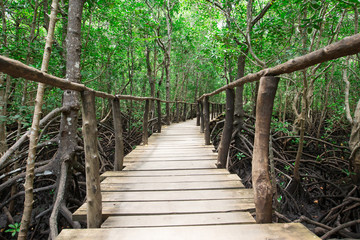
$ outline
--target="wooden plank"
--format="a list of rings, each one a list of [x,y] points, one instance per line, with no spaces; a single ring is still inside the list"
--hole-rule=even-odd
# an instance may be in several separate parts
[[[226,199],[243,199],[247,198],[249,199],[253,199],[253,189],[224,189],[219,190],[191,190],[181,191],[183,190],[175,191],[158,191],[136,192],[102,192],[102,198],[103,202],[128,201],[172,201],[177,200],[181,201],[194,200],[203,200]]]
[[[110,228],[133,227],[153,227],[176,226],[185,226],[210,225],[237,224],[244,224],[255,223],[255,221],[251,214],[247,212],[229,212],[225,213],[216,213],[194,214],[186,214],[166,215],[124,216],[118,216],[110,217],[102,224],[101,228]]]
[[[130,191],[158,191],[181,190],[200,190],[223,189],[235,189],[244,188],[243,184],[239,181],[224,181],[220,182],[184,182],[180,184],[178,183],[135,183],[115,184],[107,183],[105,184],[101,183],[101,191],[104,192]]]
[[[100,239],[109,240],[165,240],[197,240],[201,239],[212,240],[217,240],[221,239],[232,240],[246,239],[253,240],[268,240],[272,239],[281,240],[319,240],[321,239],[309,231],[305,226],[300,223],[288,223],[284,224],[280,223],[276,223],[272,224],[245,224],[225,225],[174,227],[135,228],[85,229],[63,229],[57,239],[58,240],[69,240],[67,239],[78,240]]]
[[[217,154],[207,153],[197,153],[191,154],[193,153],[189,153],[175,152],[175,151],[171,153],[169,152],[146,152],[142,153],[138,152],[133,152],[127,155],[125,158],[152,158],[163,159],[167,158],[172,159],[194,159],[199,158],[199,159],[207,157],[208,158],[213,159],[217,159]]]
[[[224,174],[222,175],[208,175],[186,176],[169,176],[147,177],[120,177],[122,178],[116,177],[109,177],[102,181],[103,184],[112,183],[156,183],[163,182],[161,183],[178,182],[210,182],[227,181],[232,180],[236,181],[240,181],[239,177],[235,174]]]
[[[140,145],[136,146],[135,150],[140,149],[138,150],[155,149],[191,149],[199,149],[203,150],[214,149],[214,146],[204,145],[200,144],[189,146],[176,145],[174,146],[165,146],[161,144],[159,145]]]
[[[209,175],[228,174],[229,172],[225,169],[218,169],[215,168],[211,169],[207,169],[185,170],[165,170],[155,171],[157,170],[151,171],[125,171],[127,170],[121,171],[108,171],[102,174],[101,176],[102,178],[109,177],[121,177],[125,176],[129,177],[148,176],[181,176],[202,175]]]
[[[124,162],[130,163],[141,162],[160,162],[167,161],[165,162],[174,161],[183,161],[181,162],[188,161],[210,161],[208,160],[215,161],[216,163],[217,157],[215,156],[199,156],[189,157],[191,156],[185,157],[178,156],[168,157],[153,157],[155,156],[148,157],[143,156],[135,157],[137,156],[133,156],[131,157],[126,157],[124,160]],[[153,163],[156,164],[158,163]]]
[[[125,170],[169,170],[190,169],[204,169],[215,168],[215,161],[191,161],[173,162],[169,161],[171,162],[158,162],[156,165],[151,162],[143,162],[135,163],[125,167]]]
[[[168,201],[146,202],[103,202],[102,207],[103,220],[110,216],[133,215],[144,215],[181,214],[204,213],[224,212],[239,211],[246,211],[253,210],[255,207],[252,199],[243,199],[242,201],[230,199],[225,200],[208,200],[186,201]],[[87,205],[85,202],[73,215],[73,221],[83,221],[86,219]]]

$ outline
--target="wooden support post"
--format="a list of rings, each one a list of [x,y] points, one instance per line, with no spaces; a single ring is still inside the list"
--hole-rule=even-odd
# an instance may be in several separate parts
[[[200,114],[201,106],[200,101],[198,101],[196,107],[196,126],[200,126]]]
[[[114,167],[114,171],[121,171],[123,168],[124,148],[123,137],[121,117],[120,106],[120,102],[118,98],[114,98],[112,103],[113,121],[115,136],[115,146]]]
[[[222,104],[219,104],[220,115],[222,112]]]
[[[82,129],[84,141],[85,161],[86,182],[87,204],[87,228],[100,228],[102,221],[102,200],[100,188],[99,165],[99,157],[97,137],[97,126],[95,108],[95,93],[92,91],[85,91],[81,92],[82,104]]]
[[[186,115],[187,113],[187,107],[186,103],[184,103],[183,116],[183,121],[186,121],[187,117]]]
[[[204,106],[203,101],[198,102],[200,103],[200,133],[204,133]]]
[[[159,134],[160,132],[161,134],[161,124],[162,126],[161,118],[162,120],[161,111],[161,101],[159,100],[157,100],[157,112],[158,116],[157,125],[158,129],[157,129]]]
[[[170,125],[170,103],[168,102],[166,102],[166,124],[169,125]]]
[[[256,211],[256,223],[272,223],[272,197],[273,193],[269,175],[269,161],[268,157],[269,153],[269,139],[271,118],[274,100],[279,79],[278,77],[268,76],[261,78],[258,93],[256,111],[255,134],[252,167],[252,178]]]
[[[193,104],[190,104],[190,118],[192,121],[193,117]]]
[[[205,145],[210,145],[210,122],[209,105],[209,97],[205,97],[204,100],[204,129]]]
[[[226,89],[226,110],[224,127],[219,147],[217,164],[216,164],[218,168],[226,168],[227,166],[227,159],[230,145],[231,141],[233,127],[234,113],[234,108],[235,94],[234,89]]]
[[[176,106],[175,113],[175,122],[177,122],[178,124],[179,120],[179,104],[177,100],[175,106]]]
[[[148,125],[149,109],[149,100],[146,100],[145,102],[145,106],[143,118],[143,132],[142,141],[144,145],[147,145],[148,143]]]
[[[215,104],[211,104],[211,111],[212,119],[216,118],[215,117],[215,113],[214,108]]]

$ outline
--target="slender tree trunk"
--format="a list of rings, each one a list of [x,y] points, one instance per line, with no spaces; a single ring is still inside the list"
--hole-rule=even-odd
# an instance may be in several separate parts
[[[169,52],[166,51],[165,54],[166,61],[165,62],[165,66],[166,90],[166,101],[170,101],[170,59]],[[166,102],[166,124],[169,125],[170,125],[170,103],[168,102]]]
[[[260,80],[258,97],[257,102],[255,131],[254,147],[252,165],[252,179],[254,191],[254,195],[256,210],[256,223],[271,223],[272,219],[272,197],[273,193],[269,173],[269,145],[270,127],[273,105],[279,79],[275,77],[262,77]]]
[[[235,100],[234,119],[234,124],[237,131],[240,131],[242,127],[243,123],[244,114],[243,105],[243,95],[244,85],[240,85],[242,86],[236,88],[235,93]],[[238,58],[237,69],[237,79],[238,79],[244,76],[245,70],[245,65],[246,55],[241,54]]]
[[[28,228],[31,221],[31,216],[33,205],[33,193],[34,171],[35,165],[36,147],[38,140],[39,128],[39,124],[41,116],[41,110],[43,103],[43,98],[45,87],[45,85],[40,83],[38,86],[37,94],[35,102],[35,106],[32,125],[31,128],[29,150],[26,168],[25,189],[25,193],[24,210],[21,222],[20,233],[19,231],[18,239],[20,240],[26,239],[27,235]],[[53,0],[49,26],[44,52],[42,64],[40,71],[47,72],[50,58],[51,50],[52,45],[57,13],[58,5],[58,0]]]
[[[62,167],[66,161],[70,163],[74,160],[76,149],[78,145],[77,143],[78,113],[80,107],[79,98],[79,93],[74,91],[64,91],[63,100],[63,106],[68,111],[63,111],[61,117],[59,135],[59,146],[57,151],[53,158],[55,166],[54,171],[58,179],[57,183],[55,204],[56,203],[60,206],[63,204],[66,187],[61,186],[61,183],[66,176],[65,170],[66,172],[70,169]],[[70,0],[69,3],[68,19],[67,50],[66,72],[66,76],[69,81],[79,83],[81,80],[80,66],[81,60],[80,61],[81,47],[81,25],[82,13],[84,1],[82,0]],[[60,208],[55,205],[49,219],[53,219],[50,223],[50,236],[58,236],[57,221],[57,216]],[[57,201],[59,197],[62,201]],[[65,165],[70,167],[70,164]]]
[[[227,165],[227,159],[230,145],[232,132],[233,128],[234,110],[234,100],[235,94],[233,89],[227,89],[226,92],[226,107],[225,122],[223,132],[219,146],[218,156],[217,160],[217,164],[216,164],[218,168],[225,168]]]
[[[10,78],[9,76],[2,73],[0,73],[0,157],[5,153],[7,149],[6,136],[6,121],[8,97],[8,87],[6,87],[10,85]],[[7,29],[6,20],[6,15],[5,8],[3,0],[0,0],[0,4],[2,16],[2,31],[3,45],[6,49],[7,47],[7,37],[6,33]],[[8,55],[6,51],[4,55]]]
[[[358,185],[360,184],[360,101],[359,99],[354,113],[354,117],[352,118],[350,109],[349,100],[350,83],[348,79],[347,68],[350,67],[349,60],[349,56],[345,64],[346,65],[343,71],[343,79],[346,84],[345,93],[345,97],[346,115],[348,120],[351,124],[352,128],[351,129],[351,133],[349,141],[349,146],[351,151],[349,171],[351,172],[351,177],[353,182]],[[358,20],[359,13],[357,8],[355,6],[354,10],[355,14],[354,19],[355,20],[354,25],[355,26],[354,31],[356,35],[358,32],[358,26],[359,18]]]
[[[296,157],[295,161],[294,172],[294,178],[295,186],[299,184],[300,182],[300,175],[299,171],[300,167],[300,162],[303,150],[304,140],[305,129],[306,115],[308,107],[307,98],[307,89],[308,91],[307,81],[306,70],[302,70],[303,76],[303,85],[302,104],[302,108],[300,116],[300,135],[298,148]]]
[[[153,75],[153,71],[151,68],[150,55],[151,51],[150,51],[149,47],[146,47],[146,57],[147,75],[150,87],[150,95],[151,97],[155,97],[155,79]],[[151,101],[150,104],[150,116],[153,117],[154,111],[154,101]],[[154,59],[155,57],[155,52],[154,54]],[[156,59],[153,60],[156,61]]]

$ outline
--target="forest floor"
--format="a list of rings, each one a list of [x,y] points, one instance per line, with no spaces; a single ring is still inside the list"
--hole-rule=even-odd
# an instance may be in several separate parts
[[[334,232],[330,237],[360,239],[360,187],[352,183],[352,173],[348,171],[349,165],[348,160],[350,153],[347,144],[350,132],[345,124],[339,124],[334,128],[321,132],[321,137],[317,138],[315,129],[307,129],[300,166],[301,184],[294,190],[293,173],[299,137],[292,133],[290,129],[291,124],[279,122],[273,119],[272,124],[272,147],[270,151],[270,160],[274,165],[274,170],[271,175],[272,182],[275,182],[273,207],[275,211],[273,222],[302,222],[313,232],[319,236],[323,236],[330,231]],[[251,175],[251,164],[254,136],[255,118],[248,116],[243,126],[238,132],[232,142],[230,156],[230,171],[238,174],[246,187],[252,188]],[[212,140],[215,146],[219,144],[221,131],[223,124],[223,116],[212,123]]]

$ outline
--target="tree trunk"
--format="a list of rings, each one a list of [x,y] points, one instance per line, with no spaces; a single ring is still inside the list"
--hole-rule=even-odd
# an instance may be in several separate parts
[[[360,184],[360,100],[359,100],[355,111],[353,120],[352,125],[351,133],[349,142],[349,146],[351,151],[350,163],[350,167],[351,177],[354,183],[358,185]]]
[[[360,184],[360,126],[360,99],[358,102],[354,114],[354,118],[351,117],[351,113],[349,103],[349,97],[350,83],[348,79],[347,70],[349,66],[349,56],[345,63],[346,65],[343,71],[343,79],[346,83],[345,94],[345,99],[346,115],[348,120],[351,124],[352,127],[349,141],[349,145],[351,152],[350,160],[349,169],[351,176],[353,182],[358,185]],[[358,20],[359,13],[357,7],[354,7],[354,27],[355,25],[354,31],[356,35],[358,32],[358,26],[359,18]]]
[[[231,139],[233,127],[234,111],[234,100],[235,94],[233,89],[227,89],[226,92],[226,107],[225,122],[223,131],[220,144],[219,143],[219,147],[217,165],[218,168],[225,168],[227,165],[227,160]]]
[[[270,127],[273,105],[279,78],[269,76],[260,78],[259,90],[257,102],[254,145],[252,167],[252,178],[256,211],[256,223],[271,223],[272,219],[272,187],[270,182],[269,169],[269,143]]]
[[[235,91],[235,101],[234,120],[234,124],[236,128],[237,131],[240,131],[242,127],[243,123],[244,114],[243,105],[243,95],[244,85],[240,85],[242,86],[237,87]],[[242,54],[238,57],[237,68],[237,79],[239,79],[243,77],[245,72],[245,64],[246,56],[247,50],[246,53]]]
[[[73,162],[78,144],[77,142],[78,112],[80,107],[79,98],[79,93],[74,91],[66,90],[63,96],[63,106],[66,110],[62,112],[60,123],[59,136],[59,144],[58,149],[52,160],[55,164],[54,171],[58,179],[57,184],[59,186],[59,179],[63,179],[65,168],[60,168],[66,160],[70,163]],[[80,57],[81,51],[81,23],[84,0],[69,0],[68,22],[67,41],[66,77],[69,81],[79,83],[81,79],[80,65],[81,61]],[[57,198],[62,198],[66,191],[66,187],[62,188],[57,186],[55,195],[57,201]],[[50,229],[51,235],[57,235],[57,222],[55,222],[50,224]],[[54,208],[51,214],[51,217],[56,216],[60,208]],[[58,203],[62,205],[63,201]]]
[[[0,157],[5,153],[8,147],[7,148],[6,137],[6,120],[7,116],[8,91],[10,84],[10,78],[9,76],[2,73],[0,73]],[[7,37],[6,33],[7,29],[6,20],[6,12],[3,0],[0,0],[1,13],[2,17],[2,29],[3,45],[6,49],[7,47]],[[6,51],[5,56],[7,56],[8,55]]]
[[[165,69],[166,87],[166,101],[170,101],[170,56],[167,54],[169,54],[166,50],[165,54],[166,58],[165,65]],[[169,125],[170,125],[170,103],[168,102],[166,102],[166,124]]]
[[[152,70],[151,68],[150,55],[151,51],[150,51],[149,47],[146,47],[146,57],[147,75],[150,87],[150,95],[151,97],[155,97],[155,80],[153,72],[156,69]],[[150,116],[153,116],[154,110],[154,101],[151,101],[150,104]],[[155,51],[154,54],[154,60],[156,63],[155,55]]]
[[[25,190],[24,210],[21,222],[20,231],[18,236],[18,240],[25,240],[27,237],[27,233],[31,220],[31,216],[33,205],[33,194],[34,172],[35,165],[36,147],[38,141],[39,129],[39,124],[41,116],[41,111],[43,103],[43,97],[45,88],[45,84],[39,83],[38,86],[36,98],[32,124],[31,129],[28,157],[26,167]],[[49,26],[42,62],[41,71],[47,72],[49,63],[54,32],[56,20],[57,11],[58,7],[58,0],[53,0]]]

